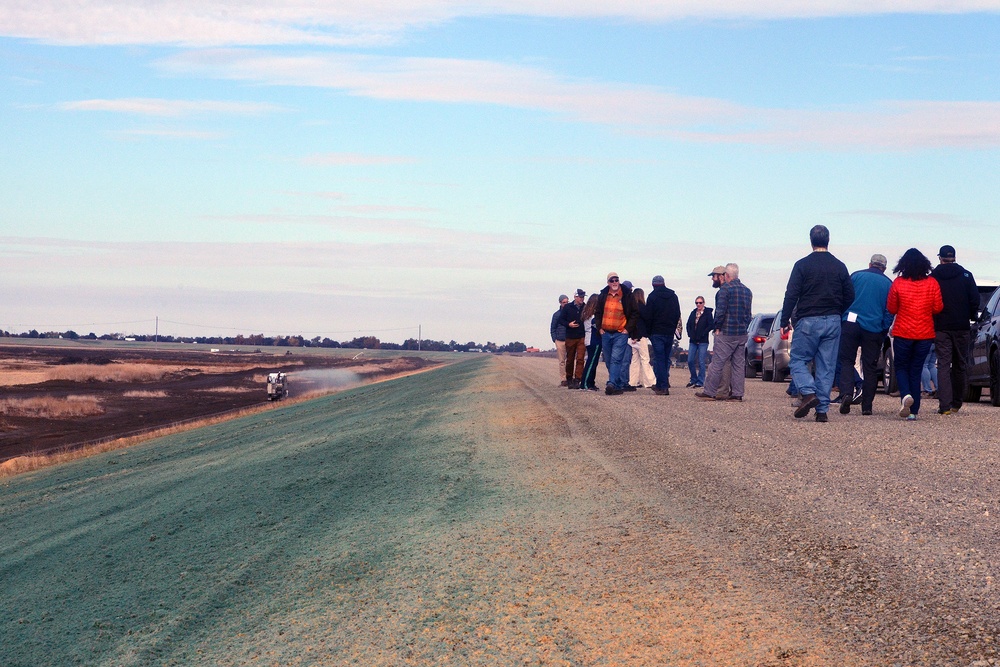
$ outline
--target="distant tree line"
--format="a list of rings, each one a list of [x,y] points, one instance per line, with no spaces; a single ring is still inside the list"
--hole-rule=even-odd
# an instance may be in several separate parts
[[[325,337],[316,336],[310,339],[302,336],[266,336],[262,334],[239,335],[222,337],[215,336],[203,337],[179,337],[164,335],[136,335],[117,333],[104,334],[99,336],[92,332],[84,336],[72,330],[61,332],[41,332],[33,329],[28,332],[16,334],[0,330],[0,337],[32,338],[36,339],[59,338],[74,340],[124,340],[148,342],[198,343],[202,344],[251,346],[344,348],[365,349],[480,352],[499,353],[513,353],[526,352],[526,344],[516,341],[501,345],[488,341],[483,345],[475,342],[459,343],[453,339],[447,343],[440,341],[408,339],[401,344],[385,342],[374,336],[356,337],[348,341],[338,341]]]

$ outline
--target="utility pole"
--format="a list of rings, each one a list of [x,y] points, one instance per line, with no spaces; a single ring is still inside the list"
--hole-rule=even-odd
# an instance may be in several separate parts
[[[418,353],[421,349],[422,325],[418,324]]]

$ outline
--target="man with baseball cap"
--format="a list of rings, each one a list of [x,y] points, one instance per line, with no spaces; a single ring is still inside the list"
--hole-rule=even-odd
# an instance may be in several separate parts
[[[970,321],[978,318],[979,298],[978,289],[973,275],[956,262],[955,247],[946,244],[939,249],[939,265],[930,273],[939,283],[945,308],[934,317],[935,333],[935,351],[937,355],[939,414],[947,415],[957,413],[962,406],[967,384],[968,355],[970,346]]]
[[[556,348],[559,368],[560,386],[567,386],[568,382],[565,379],[566,351],[566,327],[560,323],[563,308],[569,303],[569,297],[564,294],[559,296],[558,300],[559,304],[559,309],[553,313],[550,325],[550,336]]]
[[[602,339],[602,350],[609,375],[605,393],[609,395],[621,395],[628,384],[628,367],[624,362],[629,338],[626,326],[637,316],[631,295],[631,289],[622,284],[616,271],[607,274],[607,285],[600,291],[594,314],[594,320]]]
[[[872,255],[867,269],[860,270],[851,274],[850,278],[854,288],[854,300],[842,316],[839,356],[841,370],[839,380],[841,400],[840,413],[846,414],[850,413],[854,383],[854,364],[860,346],[863,377],[861,405],[862,415],[871,415],[877,380],[876,369],[878,358],[893,317],[886,308],[888,293],[892,282],[885,274],[887,262],[885,255],[876,253]]]
[[[560,323],[566,328],[566,351],[565,374],[567,385],[571,390],[580,388],[584,367],[585,349],[585,329],[582,316],[586,294],[583,289],[577,289],[573,300],[561,309]]]

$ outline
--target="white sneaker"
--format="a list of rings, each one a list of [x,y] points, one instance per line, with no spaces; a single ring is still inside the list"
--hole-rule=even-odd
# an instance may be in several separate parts
[[[910,408],[913,405],[914,401],[913,397],[908,394],[903,397],[902,402],[901,408],[898,415],[902,418],[906,418],[910,416],[911,412]]]

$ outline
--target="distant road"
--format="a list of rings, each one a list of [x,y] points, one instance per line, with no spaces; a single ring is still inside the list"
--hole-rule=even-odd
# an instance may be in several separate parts
[[[745,404],[699,402],[684,388],[662,398],[645,391],[614,397],[556,387],[553,359],[480,356],[418,375],[359,388],[0,482],[1,665],[285,665],[519,664],[721,666],[968,665],[991,658],[1000,598],[992,585],[998,552],[995,466],[986,435],[999,414],[984,403],[948,422],[929,415],[910,425],[891,417],[893,399],[881,398],[874,417],[832,415],[828,425],[793,420],[781,385],[750,380]]]

